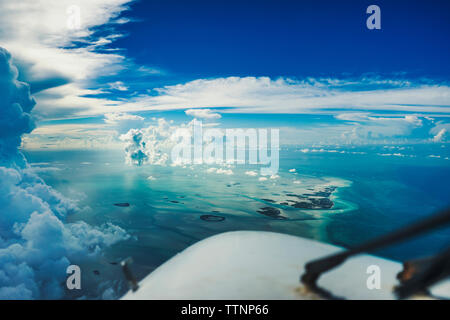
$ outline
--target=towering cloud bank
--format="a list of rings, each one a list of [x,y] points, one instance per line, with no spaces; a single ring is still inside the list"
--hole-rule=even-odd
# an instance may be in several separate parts
[[[63,297],[67,266],[72,262],[99,254],[102,248],[129,237],[127,233],[119,227],[109,224],[98,227],[92,227],[83,222],[71,223],[64,223],[66,215],[78,210],[76,202],[69,200],[50,187],[31,170],[19,149],[22,134],[31,132],[34,127],[33,117],[30,113],[35,104],[27,84],[17,80],[18,70],[12,65],[10,53],[0,47],[0,216],[0,299],[9,299],[58,298]]]
[[[165,165],[169,159],[170,150],[174,145],[176,140],[174,134],[179,127],[172,125],[163,118],[159,118],[157,121],[157,125],[150,125],[149,127],[141,129],[130,129],[127,133],[120,136],[120,140],[125,141],[125,151],[126,163],[133,165],[152,164]]]
[[[11,56],[6,50],[0,48],[0,140],[0,159],[1,163],[6,162],[6,164],[19,155],[18,148],[20,146],[22,134],[31,132],[34,128],[34,123],[30,113],[35,104],[34,100],[30,95],[28,85],[16,80],[18,75],[17,69],[11,63]]]

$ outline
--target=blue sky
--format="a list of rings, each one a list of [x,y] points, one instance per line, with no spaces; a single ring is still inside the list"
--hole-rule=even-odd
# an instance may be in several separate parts
[[[445,142],[449,139],[450,124],[447,119],[450,114],[449,60],[450,4],[446,1],[257,1],[139,1],[119,0],[37,1],[25,0],[21,8],[15,8],[6,1],[0,1],[0,45],[10,51],[19,70],[19,79],[30,83],[37,105],[33,112],[39,120],[38,127],[24,142],[24,147],[86,148],[96,146],[119,147],[118,135],[128,128],[148,126],[161,116],[179,123],[189,121],[195,116],[220,126],[240,126],[280,127],[282,141],[295,141],[299,135],[313,137],[310,143],[432,142]],[[376,3],[381,9],[381,30],[367,30],[366,25],[366,7]],[[74,4],[80,11],[80,29],[67,28],[67,22],[74,16],[68,10]],[[188,115],[185,110],[201,110]],[[208,112],[218,115],[209,118]]]
[[[373,31],[366,28],[366,9],[373,1],[320,1],[257,1],[203,1],[141,1],[131,5],[131,10],[124,15],[139,21],[124,25],[122,30],[131,35],[118,40],[115,45],[126,49],[128,56],[134,58],[137,63],[154,65],[185,80],[208,77],[244,76],[295,77],[344,77],[350,75],[357,76],[371,72],[392,75],[405,72],[413,76],[441,77],[447,79],[450,69],[448,62],[450,5],[447,1],[376,1],[382,11],[382,30]]]

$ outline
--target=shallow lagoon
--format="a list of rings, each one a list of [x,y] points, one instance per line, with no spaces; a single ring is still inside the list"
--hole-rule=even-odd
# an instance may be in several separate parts
[[[125,165],[122,152],[98,151],[50,151],[26,152],[26,156],[47,183],[72,199],[77,199],[80,211],[68,217],[68,221],[83,220],[93,225],[111,222],[125,229],[133,237],[104,250],[103,256],[89,261],[70,261],[81,266],[83,271],[83,289],[81,294],[67,297],[90,298],[94,297],[115,298],[127,289],[117,262],[131,255],[134,260],[133,269],[138,279],[142,278],[162,263],[191,244],[217,233],[235,230],[260,230],[287,233],[344,246],[351,246],[404,225],[449,204],[450,186],[445,182],[450,180],[450,161],[445,159],[446,147],[438,150],[443,154],[442,158],[427,158],[428,151],[416,146],[410,150],[417,156],[404,158],[383,156],[376,147],[343,152],[306,152],[300,148],[281,149],[279,178],[260,181],[259,177],[244,174],[259,168],[247,166],[235,166],[231,175],[208,172],[209,167],[199,165],[191,167],[152,166],[132,167]],[[377,253],[392,259],[402,260],[429,254],[437,251],[450,242],[450,232],[448,228],[408,243],[383,250]],[[330,186],[337,187],[328,197],[334,204],[331,209],[306,210],[293,207],[286,199],[296,199],[288,194],[303,195],[321,191]],[[261,208],[276,208],[280,215],[261,214]],[[201,218],[202,214],[226,218],[209,221]],[[128,207],[117,207],[113,203],[130,203]]]

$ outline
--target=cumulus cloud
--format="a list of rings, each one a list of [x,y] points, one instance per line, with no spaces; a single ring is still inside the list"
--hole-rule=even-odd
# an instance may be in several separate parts
[[[367,113],[343,113],[335,116],[337,119],[352,122],[352,126],[346,131],[342,133],[342,137],[348,141],[370,140],[389,137],[409,135],[414,129],[422,127],[423,123],[421,119],[416,115],[410,115],[393,117],[379,116],[374,116]]]
[[[226,132],[220,129],[214,128],[203,131],[201,122],[195,119],[187,123],[175,124],[171,121],[169,122],[162,118],[156,119],[152,119],[155,123],[145,128],[139,129],[131,129],[126,133],[118,137],[124,142],[125,156],[125,162],[130,165],[142,165],[146,164],[155,165],[167,165],[170,157],[171,162],[170,166],[183,166],[194,164],[219,165],[225,168],[209,168],[207,172],[221,174],[230,175],[234,172],[230,169],[233,163],[239,163],[243,161],[240,157],[242,150],[244,158],[248,158],[245,151],[246,141],[244,141],[245,146],[239,145],[240,140],[231,147],[238,151],[230,153],[226,145],[230,139],[234,138],[240,134],[245,134],[244,129],[230,129]],[[256,159],[249,159],[250,163],[257,160]],[[252,158],[250,152],[248,157]],[[250,171],[246,174],[251,175]]]
[[[153,118],[155,123],[145,128],[137,129],[138,128],[131,129],[126,133],[121,135],[119,139],[125,143],[125,160],[127,164],[134,165],[152,164],[155,165],[167,165],[170,154],[172,157],[172,165],[184,165],[192,160],[191,158],[194,130],[195,125],[201,126],[201,123],[195,119],[189,122],[176,125],[171,121],[167,121],[163,118]],[[216,159],[209,155],[205,155],[205,159],[194,159],[194,162],[203,160],[207,163],[214,163]],[[174,146],[178,146],[182,155],[176,155],[172,154]],[[205,139],[201,141],[203,146],[212,141],[212,137],[210,140]]]
[[[185,111],[186,115],[188,115],[196,118],[205,119],[220,119],[221,117],[220,113],[214,112],[210,109],[189,109]]]
[[[128,8],[129,0],[22,0],[19,5],[15,2],[0,0],[0,43],[14,55],[16,63],[20,65],[22,79],[30,83],[39,103],[36,111],[45,116],[58,117],[63,117],[99,108],[105,109],[111,102],[107,99],[92,97],[104,86],[95,82],[99,76],[111,76],[123,70],[129,63],[126,57],[111,49],[112,43],[122,36],[115,31],[114,26],[127,22],[120,18],[120,14]],[[78,11],[80,15],[79,28],[70,28],[68,24],[74,19]],[[126,86],[115,83],[115,87],[120,90]],[[98,32],[101,27],[107,28],[109,32]],[[76,10],[69,10],[75,6]]]
[[[30,95],[29,90],[29,86],[23,82],[17,81],[18,72],[16,67],[11,64],[11,55],[7,51],[0,47],[0,96],[2,97],[0,101],[0,150],[3,157],[8,158],[18,155],[17,149],[21,143],[21,135],[30,132],[34,129],[35,125],[31,115],[31,111],[35,104],[34,100]]]
[[[76,202],[68,199],[45,183],[28,164],[19,150],[22,135],[31,131],[34,127],[31,111],[35,103],[30,94],[29,86],[17,80],[17,69],[12,65],[10,53],[0,47],[0,93],[2,97],[0,104],[0,205],[2,209],[0,217],[0,299],[61,298],[65,292],[61,284],[65,281],[67,267],[73,260],[89,258],[100,253],[101,249],[129,237],[124,230],[111,224],[98,227],[92,227],[83,222],[64,223],[67,215],[78,210]]]
[[[249,170],[251,171],[246,171],[245,174],[251,176],[257,176],[258,174],[258,172],[253,170]]]
[[[170,149],[174,144],[172,137],[173,134],[178,127],[172,125],[164,119],[162,118],[157,120],[157,124],[141,129],[132,129],[119,137],[125,143],[126,163],[133,165],[154,164],[161,165],[165,165],[169,159],[169,155]]]
[[[205,171],[208,173],[212,173],[228,175],[232,175],[234,174],[232,170],[230,169],[217,168],[211,167],[213,168],[209,168]]]

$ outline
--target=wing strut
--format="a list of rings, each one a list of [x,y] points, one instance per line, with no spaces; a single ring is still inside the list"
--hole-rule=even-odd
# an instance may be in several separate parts
[[[365,252],[369,252],[419,235],[437,228],[442,227],[446,224],[450,223],[450,207],[439,213],[401,229],[380,237],[354,248],[335,254],[309,262],[305,266],[305,272],[301,277],[301,282],[309,289],[327,299],[340,299],[328,291],[318,286],[317,281],[322,274],[340,265],[350,257]],[[397,295],[401,298],[405,298],[414,293],[424,285],[428,286],[439,280],[444,276],[449,275],[450,261],[450,248],[433,260],[433,263],[423,272],[403,284],[396,289]]]

